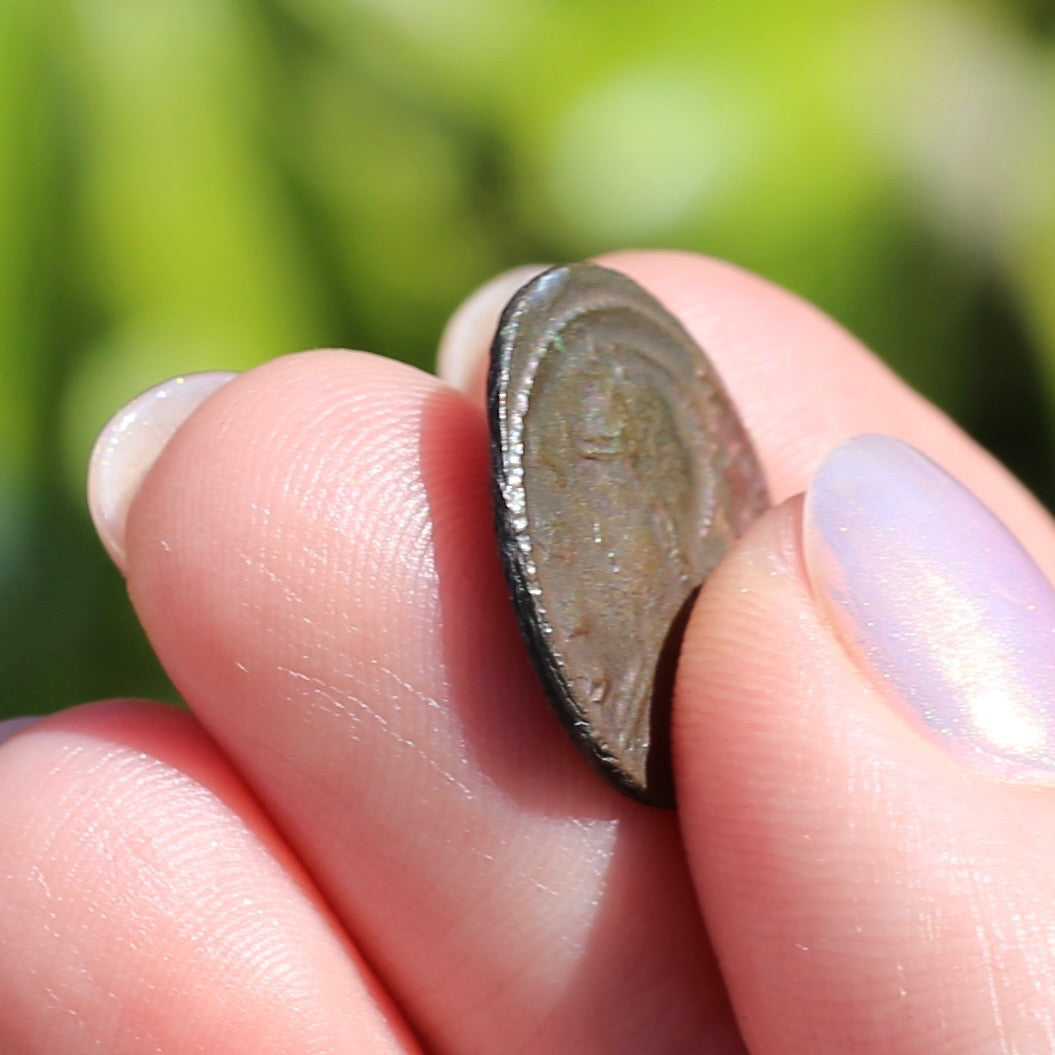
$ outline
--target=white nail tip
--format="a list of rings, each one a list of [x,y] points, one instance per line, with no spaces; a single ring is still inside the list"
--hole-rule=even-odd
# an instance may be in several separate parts
[[[100,539],[117,566],[123,571],[125,566],[125,525],[129,507],[144,478],[174,433],[207,398],[237,375],[228,371],[213,371],[177,377],[164,382],[144,392],[121,409],[102,430],[93,448],[88,469],[88,502],[91,515]]]

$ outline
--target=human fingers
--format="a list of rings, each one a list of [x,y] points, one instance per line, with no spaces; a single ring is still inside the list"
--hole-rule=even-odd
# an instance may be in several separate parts
[[[306,874],[230,766],[187,713],[138,701],[111,701],[65,712],[27,726],[0,749],[0,860],[0,1050],[28,1055],[97,1050],[112,1053],[230,1051],[286,1053],[292,1051],[416,1052],[417,1044]]]
[[[1047,579],[1003,525],[964,488],[914,451],[886,437],[863,437],[838,448],[820,467],[805,496],[770,511],[706,583],[686,634],[678,680],[674,737],[683,832],[706,918],[746,1042],[758,1054],[1040,1052],[1055,1049],[1055,792],[1055,596]]]
[[[752,1051],[1047,1050],[1051,962],[1045,956],[1051,864],[1040,850],[1050,842],[1049,825],[1018,800],[1036,804],[1037,794],[1008,788],[985,799],[992,782],[975,779],[971,794],[962,795],[960,769],[946,765],[938,781],[925,766],[912,774],[903,752],[915,734],[903,730],[878,753],[861,733],[860,709],[875,708],[875,688],[835,643],[804,586],[795,507],[771,513],[731,556],[703,592],[684,647],[675,714],[679,793],[686,838],[712,934]],[[829,449],[856,433],[878,430],[908,438],[970,484],[1008,522],[1050,574],[1055,554],[1049,517],[1009,474],[828,319],[789,295],[727,265],[677,254],[625,254],[603,261],[639,280],[678,314],[714,360],[748,424],[778,500],[804,488]],[[949,661],[975,671],[986,661],[969,655],[980,644],[961,620],[950,624],[964,639]],[[495,322],[478,316],[477,334],[461,348],[468,360],[482,359]],[[917,584],[924,595],[936,587],[933,575]],[[908,592],[905,604],[931,610]]]
[[[788,311],[788,302],[794,300],[788,298],[787,294],[783,294],[763,284],[759,284],[756,280],[751,280],[750,276],[740,275],[740,279],[749,287],[752,287],[748,291],[748,300],[753,299],[754,307],[754,312],[745,312],[745,317],[742,321],[744,325],[748,325],[749,321],[749,315],[754,314],[758,318],[767,318],[767,312],[773,311],[778,313],[782,310],[791,315],[790,324],[785,332],[793,347],[795,341],[800,341],[803,345],[808,343],[818,334],[810,333],[810,327],[815,327],[822,321],[811,312],[807,311],[803,312],[803,318],[798,321],[802,324],[797,328],[794,324],[795,310]],[[770,450],[763,448],[762,453],[763,457],[767,464],[767,468],[770,467],[770,463],[777,466],[781,464],[779,458]],[[474,549],[476,553],[484,552],[483,548],[487,545],[487,541],[481,537]],[[485,522],[490,520],[490,514],[481,510],[478,514],[478,522]],[[849,419],[853,421],[852,411],[854,407],[850,406],[841,408],[849,411]],[[839,418],[840,410],[838,406],[835,408],[831,408],[836,417]],[[505,1009],[500,1006],[495,1009],[497,1015],[503,1014]],[[846,349],[852,359],[854,352],[851,346]],[[722,294],[732,296],[732,290],[725,289]],[[466,449],[472,449],[472,445],[461,445]],[[780,394],[774,394],[774,399],[780,400]],[[598,976],[595,974],[591,975],[593,981],[596,981]],[[1009,493],[1014,494],[1014,487],[1009,487]],[[969,453],[971,449],[969,444],[964,447]],[[841,334],[841,340],[846,341],[845,334]],[[486,506],[486,501],[476,503],[480,505]],[[845,394],[854,386],[850,385],[846,390]],[[462,507],[464,503],[456,503],[457,507]],[[829,327],[839,333],[838,328],[833,327]],[[469,505],[469,509],[473,509],[473,505]],[[724,367],[722,372],[727,373]],[[951,429],[951,435],[955,435]],[[429,446],[426,442],[423,446]],[[496,607],[495,612],[500,611]],[[707,991],[711,991],[710,985]],[[490,612],[493,610],[489,609],[486,611]],[[963,442],[961,437],[959,442]],[[334,492],[338,488],[333,488]],[[1023,503],[1028,506],[1028,502]],[[998,483],[1000,479],[998,475]],[[464,466],[462,468],[464,472]]]
[[[442,1051],[675,1051],[710,1043],[716,1052],[739,1050],[689,882],[674,819],[624,799],[597,780],[553,721],[516,634],[492,536],[483,413],[440,382],[401,365],[358,353],[319,352],[279,360],[221,387],[177,430],[142,483],[122,533],[131,596],[152,643],[182,694],[268,809],[330,903],[427,1043]]]
[[[439,377],[477,402],[482,402],[487,365],[487,353],[503,308],[517,290],[546,268],[542,265],[523,265],[503,272],[487,281],[470,295],[451,316],[442,334],[438,345],[436,370]]]

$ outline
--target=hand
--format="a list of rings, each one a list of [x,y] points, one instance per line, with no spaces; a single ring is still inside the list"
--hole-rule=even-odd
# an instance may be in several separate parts
[[[123,568],[138,615],[191,713],[130,699],[91,704],[24,727],[0,749],[0,1050],[13,1052],[544,1053],[932,1054],[1055,1051],[1055,650],[1020,611],[990,611],[1001,582],[1036,599],[1032,612],[1054,611],[1051,591],[979,505],[913,455],[884,440],[834,449],[856,433],[889,433],[926,452],[998,514],[1051,577],[1055,540],[1050,518],[1004,470],[830,321],[786,293],[725,265],[685,255],[629,253],[601,261],[634,277],[677,313],[716,363],[754,438],[777,504],[732,551],[701,593],[684,642],[673,715],[678,814],[641,807],[610,790],[579,756],[545,703],[516,629],[494,549],[481,379],[488,333],[510,281],[477,295],[448,332],[441,369],[469,394],[393,361],[339,351],[282,358],[220,386],[175,432],[137,489],[126,519],[119,495],[94,496],[108,544]]]

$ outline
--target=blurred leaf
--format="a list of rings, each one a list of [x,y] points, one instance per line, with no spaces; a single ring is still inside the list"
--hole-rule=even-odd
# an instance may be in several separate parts
[[[4,1],[0,5],[0,626],[6,709],[48,708],[109,691],[172,694],[133,621],[119,579],[90,535],[82,496],[84,464],[97,428],[130,396],[166,376],[198,369],[245,368],[279,353],[316,345],[348,345],[392,354],[429,368],[443,320],[472,287],[507,265],[581,257],[625,244],[662,244],[724,256],[788,286],[836,317],[1052,499],[1050,426],[1055,392],[1055,44],[1043,6],[1028,1],[874,0],[785,3],[643,5],[632,0],[443,0],[203,0],[128,5],[120,0]]]
[[[187,0],[178,4],[127,5],[116,0],[90,0],[79,5],[72,50],[80,84],[84,206],[81,248],[84,274],[109,324],[103,337],[86,350],[66,404],[71,473],[80,474],[95,430],[130,396],[166,376],[213,367],[243,368],[327,336],[302,257],[303,249],[285,211],[273,168],[262,148],[267,119],[266,50],[250,8],[228,0]]]
[[[10,0],[0,6],[0,495],[22,493],[34,468],[48,372],[42,346],[46,333],[45,317],[54,264],[55,229],[48,215],[55,202],[58,122],[54,94],[54,74],[46,51],[52,19],[48,7],[29,0]]]

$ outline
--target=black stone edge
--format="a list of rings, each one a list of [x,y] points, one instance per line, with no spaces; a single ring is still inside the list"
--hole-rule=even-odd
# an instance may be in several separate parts
[[[506,432],[502,393],[507,390],[510,376],[510,353],[520,316],[527,308],[531,293],[543,276],[584,266],[605,270],[598,265],[560,265],[535,276],[512,297],[504,309],[492,344],[487,379],[487,413],[490,439],[491,481],[495,528],[500,557],[520,633],[551,706],[581,752],[606,781],[622,793],[643,804],[663,808],[673,808],[673,799],[664,794],[660,800],[650,796],[648,791],[626,777],[614,756],[603,751],[592,735],[592,729],[571,702],[575,698],[559,666],[553,661],[541,626],[526,614],[536,611],[516,536],[509,528],[508,479],[503,440]],[[634,284],[626,275],[612,271],[625,281]]]

